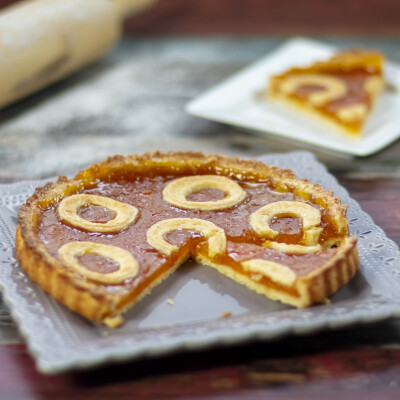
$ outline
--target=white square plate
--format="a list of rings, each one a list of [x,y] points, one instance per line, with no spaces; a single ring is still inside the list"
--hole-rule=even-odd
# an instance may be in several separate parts
[[[110,330],[93,324],[69,310],[46,294],[25,275],[15,257],[14,245],[18,209],[37,186],[43,185],[45,181],[28,181],[0,186],[0,289],[13,317],[26,340],[41,372],[52,374],[72,369],[96,366],[112,361],[120,361],[142,357],[155,357],[178,351],[224,346],[254,340],[269,340],[291,334],[304,334],[326,329],[334,329],[358,323],[368,323],[400,315],[400,253],[398,248],[372,220],[314,157],[308,151],[259,157],[262,162],[284,168],[292,168],[299,178],[306,178],[334,191],[349,208],[347,213],[351,234],[357,234],[361,266],[361,270],[352,281],[332,297],[330,305],[318,305],[304,310],[291,307],[268,299],[227,278],[209,267],[188,263],[179,269],[126,314],[126,322],[120,329]],[[233,314],[228,318],[223,318],[221,314],[228,311]]]
[[[394,90],[386,90],[378,100],[376,105],[365,126],[360,139],[353,139],[342,134],[334,129],[319,123],[296,112],[275,104],[261,96],[270,75],[279,73],[293,66],[306,66],[313,62],[326,58],[333,54],[335,49],[325,44],[302,38],[296,38],[286,42],[275,51],[191,101],[186,107],[187,113],[200,117],[251,130],[265,135],[271,134],[295,140],[336,151],[358,156],[367,156],[380,150],[400,137],[400,66],[387,62],[384,73]]]

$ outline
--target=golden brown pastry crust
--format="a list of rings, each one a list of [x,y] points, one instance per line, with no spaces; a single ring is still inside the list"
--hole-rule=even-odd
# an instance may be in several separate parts
[[[205,156],[201,153],[191,152],[156,152],[140,155],[114,156],[99,164],[94,164],[70,180],[63,176],[58,177],[56,182],[47,183],[42,187],[38,188],[20,209],[16,240],[17,255],[22,267],[34,281],[38,283],[44,290],[73,310],[92,320],[112,326],[119,325],[122,321],[121,314],[146,294],[161,281],[171,274],[176,268],[188,258],[188,254],[181,255],[172,267],[162,273],[136,297],[125,301],[129,294],[125,288],[112,294],[93,282],[83,279],[77,272],[67,268],[56,258],[49,254],[36,232],[40,222],[40,211],[68,196],[78,193],[97,180],[108,179],[115,173],[155,175],[170,169],[181,172],[182,176],[194,174],[198,168],[209,169],[211,173],[217,169],[220,175],[246,177],[270,181],[277,191],[289,191],[306,200],[310,199],[330,210],[339,235],[344,238],[348,236],[348,226],[346,216],[346,206],[341,204],[339,198],[333,196],[332,191],[326,191],[319,185],[314,185],[307,181],[297,179],[292,171],[266,165],[256,160],[244,160],[216,155]],[[340,245],[336,254],[325,266],[295,280],[295,285],[299,295],[292,298],[286,294],[282,295],[275,289],[264,289],[256,282],[234,273],[227,266],[215,265],[213,261],[202,256],[195,257],[200,261],[216,268],[225,274],[257,291],[271,297],[302,308],[317,302],[322,302],[353,276],[358,268],[358,258],[355,238],[348,238],[341,243],[327,243],[327,246],[336,244]]]

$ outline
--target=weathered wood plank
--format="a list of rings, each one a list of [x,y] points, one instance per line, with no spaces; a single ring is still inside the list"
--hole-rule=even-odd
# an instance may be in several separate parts
[[[325,399],[337,398],[339,394],[342,399],[362,398],[367,400],[380,398],[397,399],[399,387],[400,349],[361,348],[353,350],[325,351],[314,353],[290,355],[278,355],[256,346],[233,348],[233,352],[219,351],[212,358],[210,353],[196,353],[191,356],[185,355],[160,359],[157,363],[144,361],[102,368],[86,372],[63,374],[56,376],[44,376],[36,371],[24,345],[0,346],[0,386],[2,399],[65,399],[73,397],[77,399],[101,399],[116,398],[155,399],[176,397],[187,399],[192,399],[207,395],[207,398],[244,398],[248,399],[269,398],[289,399],[294,397],[304,399],[319,393]]]

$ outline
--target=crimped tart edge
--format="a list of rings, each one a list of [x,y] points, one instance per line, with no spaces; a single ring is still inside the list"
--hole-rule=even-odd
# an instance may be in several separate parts
[[[74,179],[70,180],[63,176],[58,177],[57,182],[50,182],[37,189],[21,208],[19,215],[19,224],[17,228],[16,246],[18,258],[23,268],[33,280],[37,282],[44,290],[73,310],[92,320],[114,326],[120,324],[119,315],[145,295],[155,286],[173,272],[180,264],[181,260],[160,277],[136,299],[120,310],[115,307],[126,294],[126,290],[120,295],[111,295],[96,284],[83,280],[74,272],[67,269],[55,258],[48,254],[43,244],[35,233],[33,228],[38,221],[38,215],[36,211],[40,202],[55,198],[59,199],[63,196],[75,193],[94,180],[106,176],[111,172],[128,167],[138,171],[142,169],[144,164],[146,168],[177,166],[185,167],[189,164],[195,167],[210,165],[221,167],[234,171],[238,174],[246,172],[254,174],[259,178],[270,178],[276,181],[281,185],[285,185],[321,199],[333,210],[339,228],[344,232],[348,232],[347,221],[345,215],[347,206],[341,205],[339,198],[333,196],[331,191],[326,191],[319,185],[313,185],[307,180],[298,180],[292,171],[266,165],[256,160],[245,160],[215,155],[205,156],[201,153],[191,152],[171,152],[167,153],[155,152],[141,155],[119,156],[111,157],[99,164],[95,164],[78,174]],[[292,304],[302,308],[303,305]]]

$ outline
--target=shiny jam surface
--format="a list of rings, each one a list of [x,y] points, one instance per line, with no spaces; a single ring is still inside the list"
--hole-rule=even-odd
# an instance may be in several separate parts
[[[108,182],[99,182],[95,186],[84,189],[80,193],[91,194],[108,197],[121,202],[133,205],[139,210],[139,217],[126,229],[116,234],[105,234],[94,232],[86,232],[61,223],[57,214],[58,202],[42,211],[41,222],[37,233],[51,255],[58,258],[58,248],[71,241],[90,241],[120,247],[129,251],[139,263],[139,274],[134,278],[118,285],[97,284],[112,292],[119,287],[134,288],[138,292],[178,262],[194,253],[208,255],[208,246],[206,241],[199,233],[179,230],[166,235],[165,239],[174,245],[179,246],[179,250],[166,257],[151,246],[146,239],[146,232],[154,223],[171,218],[198,218],[210,221],[225,231],[227,242],[226,253],[215,256],[211,261],[231,267],[239,273],[250,276],[241,266],[242,261],[259,258],[274,261],[290,267],[298,275],[304,275],[326,263],[336,252],[336,248],[327,248],[320,252],[312,254],[296,255],[287,254],[262,246],[264,240],[255,233],[249,223],[249,216],[261,207],[273,202],[288,200],[303,201],[321,210],[323,232],[320,237],[321,244],[333,237],[340,236],[331,223],[329,211],[310,200],[306,201],[291,193],[283,193],[272,189],[270,182],[236,181],[246,192],[246,198],[235,206],[225,210],[211,211],[189,210],[180,209],[169,204],[162,198],[162,189],[177,176],[158,176],[150,177],[140,176],[135,180],[127,180],[122,176]],[[271,227],[280,233],[275,241],[291,244],[299,243],[302,237],[302,226],[298,218],[285,216],[271,220]],[[114,261],[101,256],[85,255],[80,258],[81,264],[87,268],[106,274],[115,271],[117,267]],[[103,222],[113,218],[112,212],[101,207],[88,205],[79,211],[80,216],[91,221]],[[190,195],[190,199],[196,201],[218,200],[225,196],[224,191],[213,189],[205,189]]]

